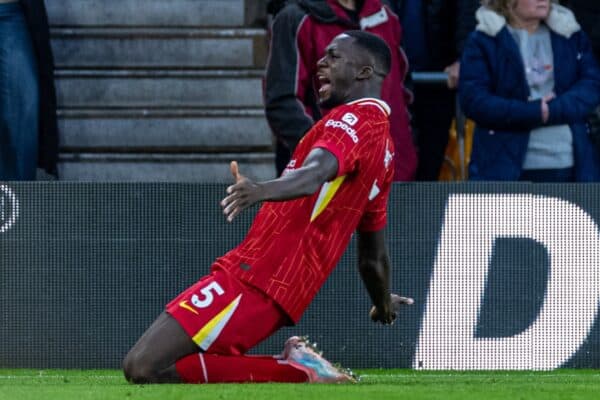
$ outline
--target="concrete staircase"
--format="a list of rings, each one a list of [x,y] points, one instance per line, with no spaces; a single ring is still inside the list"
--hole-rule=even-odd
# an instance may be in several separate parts
[[[46,0],[51,27],[52,43],[55,58],[61,149],[59,171],[63,180],[108,181],[195,181],[208,182],[231,181],[227,165],[232,158],[238,160],[243,173],[257,179],[267,179],[274,176],[272,144],[262,105],[262,79],[267,53],[266,33],[263,28],[254,27],[265,0]]]

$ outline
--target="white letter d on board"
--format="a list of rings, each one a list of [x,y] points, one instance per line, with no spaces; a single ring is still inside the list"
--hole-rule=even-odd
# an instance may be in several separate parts
[[[413,368],[466,370],[471,369],[535,369],[540,370],[557,368],[570,359],[586,339],[595,320],[600,298],[600,238],[597,225],[590,216],[576,205],[561,199],[525,194],[459,194],[450,196],[447,204],[418,343],[413,364]],[[545,297],[536,319],[528,328],[511,337],[493,338],[476,338],[475,333],[495,238],[528,238],[536,241],[545,247],[550,263]]]

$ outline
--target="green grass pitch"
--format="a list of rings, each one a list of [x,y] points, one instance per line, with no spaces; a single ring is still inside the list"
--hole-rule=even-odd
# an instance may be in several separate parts
[[[271,384],[152,385],[131,385],[126,383],[120,371],[112,370],[0,370],[0,399],[21,400],[33,399],[40,400],[135,399],[177,400],[222,399],[276,400],[315,399],[321,400],[374,399],[408,399],[412,400],[427,399],[486,399],[600,399],[600,370],[560,370],[549,372],[506,372],[502,371],[468,372],[389,370],[363,370],[357,371],[362,377],[361,383],[350,385]]]

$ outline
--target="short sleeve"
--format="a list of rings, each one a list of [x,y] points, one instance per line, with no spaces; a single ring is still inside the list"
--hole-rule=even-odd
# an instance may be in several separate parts
[[[356,169],[360,155],[361,135],[361,128],[364,128],[366,121],[355,113],[347,109],[336,110],[325,117],[325,121],[323,127],[323,133],[315,143],[313,147],[323,148],[334,154],[338,161],[338,170],[336,177],[342,176],[352,172]],[[363,140],[368,139],[363,136]]]
[[[392,178],[386,180],[382,186],[376,181],[374,182],[370,193],[374,198],[370,199],[358,225],[358,230],[364,232],[375,232],[384,228],[387,223],[387,211],[389,195],[392,184],[391,185]]]

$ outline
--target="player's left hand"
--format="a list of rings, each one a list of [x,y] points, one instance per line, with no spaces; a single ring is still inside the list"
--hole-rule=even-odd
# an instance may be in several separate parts
[[[384,307],[382,310],[375,306],[371,307],[370,314],[371,319],[375,322],[380,322],[385,325],[388,324],[392,324],[396,318],[400,308],[404,305],[410,305],[414,304],[414,300],[412,298],[400,296],[392,293],[390,296],[390,302],[389,307]]]
[[[253,204],[261,200],[262,189],[260,185],[256,183],[239,173],[239,168],[236,161],[232,161],[230,164],[230,169],[235,181],[235,183],[226,189],[227,195],[220,203],[228,221],[230,222],[242,211]]]

